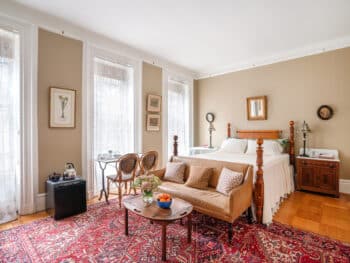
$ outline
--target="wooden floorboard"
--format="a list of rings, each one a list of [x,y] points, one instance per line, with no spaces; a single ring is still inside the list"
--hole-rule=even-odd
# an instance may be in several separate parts
[[[292,226],[299,229],[312,232],[345,242],[350,243],[350,195],[345,194],[341,194],[339,198],[335,198],[327,196],[303,192],[295,192],[281,204],[280,208],[274,217],[274,221],[284,224]]]
[[[350,195],[341,194],[339,198],[335,198],[321,195],[302,192],[294,192],[281,204],[280,208],[274,217],[274,221],[303,230],[313,232],[317,234],[325,236],[345,242],[350,243]],[[0,225],[0,230],[8,229],[19,225],[28,223],[38,219],[44,218],[49,215],[45,212],[40,212],[30,215],[20,216],[17,220]],[[90,204],[100,202],[95,198],[87,202]],[[115,196],[110,198],[116,198]]]

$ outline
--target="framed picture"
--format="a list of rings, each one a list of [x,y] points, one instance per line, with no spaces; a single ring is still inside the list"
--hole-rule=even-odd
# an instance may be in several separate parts
[[[50,111],[49,128],[75,128],[75,122],[76,92],[75,90],[62,88],[50,87]]]
[[[267,120],[267,97],[265,96],[261,96],[257,97],[251,97],[247,98],[247,114],[248,120]]]
[[[160,131],[160,115],[158,114],[147,114],[147,121],[146,125],[147,127],[147,131]]]
[[[147,100],[147,111],[156,112],[160,112],[161,110],[161,96],[155,95],[153,95],[149,94]]]

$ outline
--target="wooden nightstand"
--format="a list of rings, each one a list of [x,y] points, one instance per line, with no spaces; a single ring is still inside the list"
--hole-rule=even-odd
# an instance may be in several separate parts
[[[314,158],[298,156],[296,166],[297,164],[297,178],[296,182],[297,186],[297,190],[304,190],[334,195],[334,196],[339,197],[339,170],[340,160],[339,162],[337,151],[334,152],[335,159],[330,159]],[[329,152],[330,150],[326,150]],[[312,151],[312,149],[309,150]]]

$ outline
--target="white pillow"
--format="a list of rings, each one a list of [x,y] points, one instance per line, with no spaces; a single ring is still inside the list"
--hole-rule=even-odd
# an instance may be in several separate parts
[[[263,150],[263,154],[266,155],[278,155],[282,153],[283,152],[283,148],[280,144],[280,143],[274,140],[264,140],[264,143],[262,144]],[[247,154],[256,154],[257,144],[256,140],[248,140],[248,147],[246,153]]]
[[[224,167],[221,172],[218,183],[216,189],[216,191],[221,193],[225,195],[228,195],[232,189],[242,184],[243,178],[243,173],[236,172],[231,170]]]
[[[227,138],[229,139],[224,140],[221,146],[220,151],[230,153],[244,153],[246,149],[247,145],[247,140],[245,139]]]

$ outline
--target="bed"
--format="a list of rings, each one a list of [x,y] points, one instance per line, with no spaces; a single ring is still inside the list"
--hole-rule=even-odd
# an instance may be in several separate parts
[[[289,121],[289,149],[288,153],[277,155],[264,155],[263,145],[266,139],[271,140],[280,139],[281,131],[277,130],[237,130],[235,138],[243,139],[256,139],[257,148],[256,149],[256,154],[228,153],[219,150],[215,152],[192,156],[197,158],[219,160],[237,163],[246,163],[254,166],[254,201],[253,208],[256,219],[259,223],[268,224],[272,222],[272,218],[274,214],[278,209],[280,204],[287,195],[294,191],[294,166],[295,162],[294,137],[294,121]],[[177,156],[177,136],[174,136],[174,148],[173,154]],[[231,139],[231,126],[229,122],[227,126],[227,137]]]

